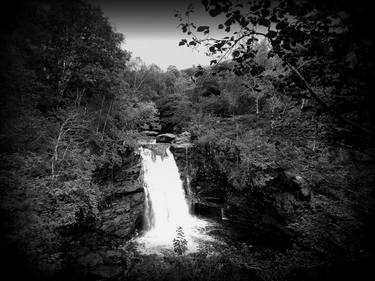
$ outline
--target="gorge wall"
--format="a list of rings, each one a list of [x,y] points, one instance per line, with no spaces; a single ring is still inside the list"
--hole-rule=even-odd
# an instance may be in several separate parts
[[[80,226],[83,229],[66,235],[63,245],[64,257],[62,270],[57,270],[55,278],[69,278],[69,280],[98,279],[111,280],[121,278],[129,266],[129,255],[122,247],[126,241],[130,239],[138,227],[140,227],[143,219],[145,198],[142,181],[142,170],[141,159],[138,151],[131,149],[127,149],[121,156],[121,165],[112,167],[104,167],[97,169],[94,175],[93,182],[97,185],[99,190],[97,199],[98,203],[98,212],[96,221],[90,227]]]
[[[265,149],[257,155],[257,150],[238,151],[234,141],[219,137],[213,141],[202,138],[175,144],[171,148],[177,162],[185,187],[192,195],[192,204],[199,207],[194,210],[203,215],[214,214],[220,220],[222,208],[224,215],[221,225],[233,228],[228,240],[249,243],[262,252],[277,256],[277,261],[294,269],[287,272],[289,280],[300,280],[299,276],[307,276],[313,280],[320,280],[315,272],[326,272],[328,281],[355,272],[361,272],[360,263],[367,264],[372,254],[365,250],[371,248],[373,244],[371,237],[371,215],[366,211],[373,203],[373,193],[370,188],[373,184],[372,164],[364,157],[342,157],[342,153],[353,154],[351,150],[341,148],[340,153],[329,147],[327,152],[305,150],[313,156],[312,166],[304,164],[305,154],[295,155],[287,161],[294,165],[281,165],[283,158],[276,145],[269,150]],[[248,138],[249,143],[257,144],[256,139]]]
[[[141,223],[144,207],[144,193],[141,175],[142,169],[140,156],[138,152],[134,151],[129,151],[127,155],[123,155],[121,166],[108,169],[98,172],[97,177],[98,184],[102,195],[99,205],[100,224],[99,229],[108,234],[123,238],[127,237],[134,232],[136,226]]]
[[[214,216],[218,218],[224,218],[223,223],[228,224],[235,229],[234,234],[240,240],[250,241],[255,244],[280,248],[288,247],[293,239],[293,232],[287,227],[302,209],[311,208],[312,198],[311,184],[297,173],[291,170],[268,169],[266,173],[267,177],[265,186],[259,190],[251,187],[252,177],[257,176],[250,173],[242,173],[236,165],[236,157],[223,147],[197,143],[181,142],[170,146],[177,162],[185,188],[189,194],[193,210],[197,213],[204,215]],[[221,159],[219,155],[226,155],[226,160]]]

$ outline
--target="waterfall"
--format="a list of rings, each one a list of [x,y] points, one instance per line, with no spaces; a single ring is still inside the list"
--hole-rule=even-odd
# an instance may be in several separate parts
[[[153,150],[147,149],[143,149],[142,154],[144,174],[144,180],[146,196],[146,210],[145,217],[150,230],[157,233],[164,234],[175,231],[177,227],[187,228],[191,223],[192,217],[189,213],[188,205],[186,200],[184,191],[177,166],[174,159],[173,155],[167,147],[165,155],[157,155]]]
[[[167,248],[172,247],[173,240],[176,236],[176,231],[178,227],[182,227],[184,233],[188,244],[188,250],[193,251],[197,245],[196,241],[204,236],[201,230],[208,222],[199,219],[190,214],[188,203],[175,159],[168,146],[160,144],[155,144],[150,148],[141,148],[141,152],[143,171],[143,179],[146,198],[145,215],[146,233],[138,239],[138,242],[143,245],[145,250]]]

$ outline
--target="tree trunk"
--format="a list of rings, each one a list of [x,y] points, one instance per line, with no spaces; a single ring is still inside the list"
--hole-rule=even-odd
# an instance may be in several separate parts
[[[113,103],[113,99],[110,104],[110,106],[107,113],[104,125],[102,132],[102,136],[101,140],[103,140],[104,136],[105,129],[107,124],[108,118],[110,114]]]
[[[100,109],[98,124],[96,132],[100,131],[99,130],[101,118],[103,106],[104,105],[105,95],[103,95],[102,101]]]
[[[58,148],[61,140],[63,136],[68,130],[65,130],[64,132],[64,128],[67,123],[70,119],[69,116],[63,123],[60,128],[56,143],[54,148],[54,152],[51,163],[51,174],[53,178],[55,175],[55,164],[57,163],[58,159]],[[73,116],[72,118],[74,118]]]

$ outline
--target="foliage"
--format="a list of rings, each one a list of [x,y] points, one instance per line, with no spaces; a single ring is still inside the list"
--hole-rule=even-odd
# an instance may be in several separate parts
[[[186,96],[181,95],[177,93],[169,95],[163,96],[157,100],[156,104],[160,114],[159,116],[163,131],[181,131],[181,128],[185,126],[190,120],[192,116],[191,103]]]
[[[224,35],[218,38],[211,36],[213,26],[200,26],[189,19],[194,12],[192,6],[184,13],[174,15],[179,19],[182,31],[191,39],[181,40],[181,45],[192,46],[202,45],[207,47],[207,52],[216,58],[211,62],[215,73],[231,69],[237,75],[247,75],[264,82],[271,69],[277,73],[273,82],[281,94],[293,96],[298,99],[308,99],[313,101],[318,111],[330,113],[330,122],[338,122],[352,130],[369,136],[375,136],[370,128],[361,126],[371,107],[368,103],[374,101],[369,95],[372,91],[372,85],[367,82],[374,71],[374,64],[368,61],[374,45],[368,27],[369,14],[352,1],[342,1],[339,5],[334,1],[278,1],[250,1],[246,2],[219,0],[201,1],[210,17],[226,16],[223,22],[218,25],[218,30],[223,29]],[[233,67],[221,67],[220,63],[228,55],[232,55]],[[355,103],[350,106],[344,105],[350,100]],[[201,75],[205,72],[201,69],[196,74]],[[350,98],[349,91],[357,97]],[[268,57],[268,61],[259,57]],[[259,44],[264,46],[259,49]]]
[[[182,255],[166,255],[165,257],[151,256],[142,256],[135,260],[131,269],[127,274],[126,277],[133,280],[160,280],[161,277],[167,280],[248,280],[250,276],[254,280],[272,280],[270,274],[267,274],[267,270],[271,263],[261,259],[261,254],[253,250],[252,246],[243,244],[235,246],[211,245],[202,245],[197,253]]]
[[[288,226],[295,234],[295,244],[284,253],[257,251],[249,245],[213,250],[204,249],[196,254],[187,254],[187,241],[181,228],[177,229],[177,236],[173,241],[175,254],[164,259],[140,257],[130,252],[127,263],[135,263],[125,273],[130,280],[159,280],[169,276],[173,280],[248,280],[249,275],[255,280],[286,280],[301,268],[319,268],[320,264],[342,256],[355,260],[361,258],[367,242],[362,232],[372,199],[373,173],[366,147],[372,139],[362,137],[363,132],[371,136],[369,128],[373,121],[372,85],[365,82],[374,78],[373,43],[367,32],[370,16],[347,0],[333,4],[329,1],[251,1],[245,4],[224,0],[201,1],[210,16],[226,15],[224,21],[217,27],[228,35],[220,39],[211,38],[211,26],[196,26],[189,18],[193,11],[190,5],[186,14],[178,14],[182,31],[192,38],[179,43],[192,47],[205,44],[214,59],[209,67],[194,67],[180,71],[172,65],[165,72],[155,65],[147,65],[121,48],[124,36],[115,32],[100,10],[82,1],[37,1],[22,4],[16,18],[7,23],[8,31],[1,46],[1,132],[0,211],[5,244],[14,245],[29,258],[33,267],[50,273],[64,266],[62,243],[66,237],[94,227],[99,221],[99,206],[103,195],[93,179],[100,176],[110,178],[110,172],[124,164],[139,144],[140,132],[147,125],[160,123],[163,131],[173,132],[190,131],[194,142],[191,152],[199,154],[197,174],[207,182],[190,182],[212,192],[224,202],[233,192],[242,196],[264,195],[261,199],[268,200],[267,194],[283,192],[270,184],[283,171],[292,169],[311,183],[314,195],[310,205],[304,209],[303,204],[293,204],[295,218]],[[224,61],[231,54],[232,61]]]
[[[185,238],[184,233],[182,227],[178,227],[176,231],[177,235],[177,237],[173,239],[173,244],[174,252],[179,255],[183,255],[186,252],[187,248],[187,241]]]
[[[85,229],[94,227],[100,218],[98,208],[102,195],[99,188],[92,180],[99,169],[104,170],[123,165],[124,158],[138,146],[139,135],[137,131],[143,123],[157,121],[157,110],[152,100],[143,100],[140,94],[134,96],[123,78],[126,73],[130,54],[120,47],[124,36],[113,31],[108,19],[104,17],[101,10],[82,1],[34,1],[20,4],[16,17],[11,20],[9,32],[3,36],[4,42],[1,47],[1,64],[0,71],[2,91],[1,114],[2,121],[1,126],[1,203],[2,225],[6,226],[4,244],[19,247],[19,252],[27,257],[33,268],[43,271],[51,265],[51,273],[62,264],[64,258],[60,248],[65,235],[74,235]]]

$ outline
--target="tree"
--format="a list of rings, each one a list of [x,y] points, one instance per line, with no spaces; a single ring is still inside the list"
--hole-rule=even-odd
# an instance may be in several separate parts
[[[154,104],[149,102],[141,103],[133,98],[123,78],[130,55],[120,47],[124,36],[113,31],[110,23],[100,10],[82,1],[21,1],[14,18],[10,19],[9,29],[2,39],[0,56],[1,110],[0,142],[1,146],[1,180],[2,192],[0,208],[5,219],[3,224],[11,226],[4,233],[3,243],[19,246],[24,254],[37,263],[29,266],[36,269],[57,266],[64,256],[60,253],[55,255],[61,249],[62,235],[70,234],[79,228],[93,226],[98,218],[98,205],[103,196],[95,182],[95,176],[112,174],[114,168],[123,164],[123,159],[133,152],[137,144],[137,133],[133,131],[142,122],[155,118],[157,112]],[[46,257],[58,257],[52,262]]]
[[[374,100],[371,96],[372,88],[366,81],[374,78],[374,64],[368,60],[373,56],[374,43],[369,31],[369,21],[371,17],[367,10],[360,7],[353,1],[292,1],[284,0],[272,2],[268,1],[250,1],[243,3],[239,1],[217,0],[203,0],[202,3],[207,13],[213,17],[224,15],[226,20],[216,27],[228,34],[220,38],[211,37],[213,27],[207,26],[200,26],[190,21],[190,16],[194,11],[190,6],[185,14],[177,13],[182,31],[191,38],[181,40],[180,44],[190,47],[200,45],[206,46],[210,55],[216,57],[211,62],[215,67],[230,54],[234,62],[233,71],[238,75],[249,73],[253,75],[261,75],[264,70],[256,59],[259,50],[254,47],[254,43],[264,38],[270,45],[270,49],[267,53],[267,57],[275,57],[280,60],[285,70],[278,79],[280,90],[286,92],[294,88],[299,88],[299,99],[312,99],[321,110],[329,113],[343,125],[348,125],[353,129],[371,136],[375,136],[374,132],[361,124],[371,115],[368,103],[374,104]],[[354,103],[348,105],[349,100]],[[220,71],[219,67],[215,68]]]
[[[182,227],[178,227],[176,231],[177,235],[177,237],[173,239],[173,242],[174,252],[179,255],[183,255],[187,250],[187,241],[185,238],[184,233]]]
[[[167,72],[170,73],[171,73],[176,77],[174,78],[178,78],[180,77],[180,73],[176,66],[172,65],[169,65],[167,68]]]

